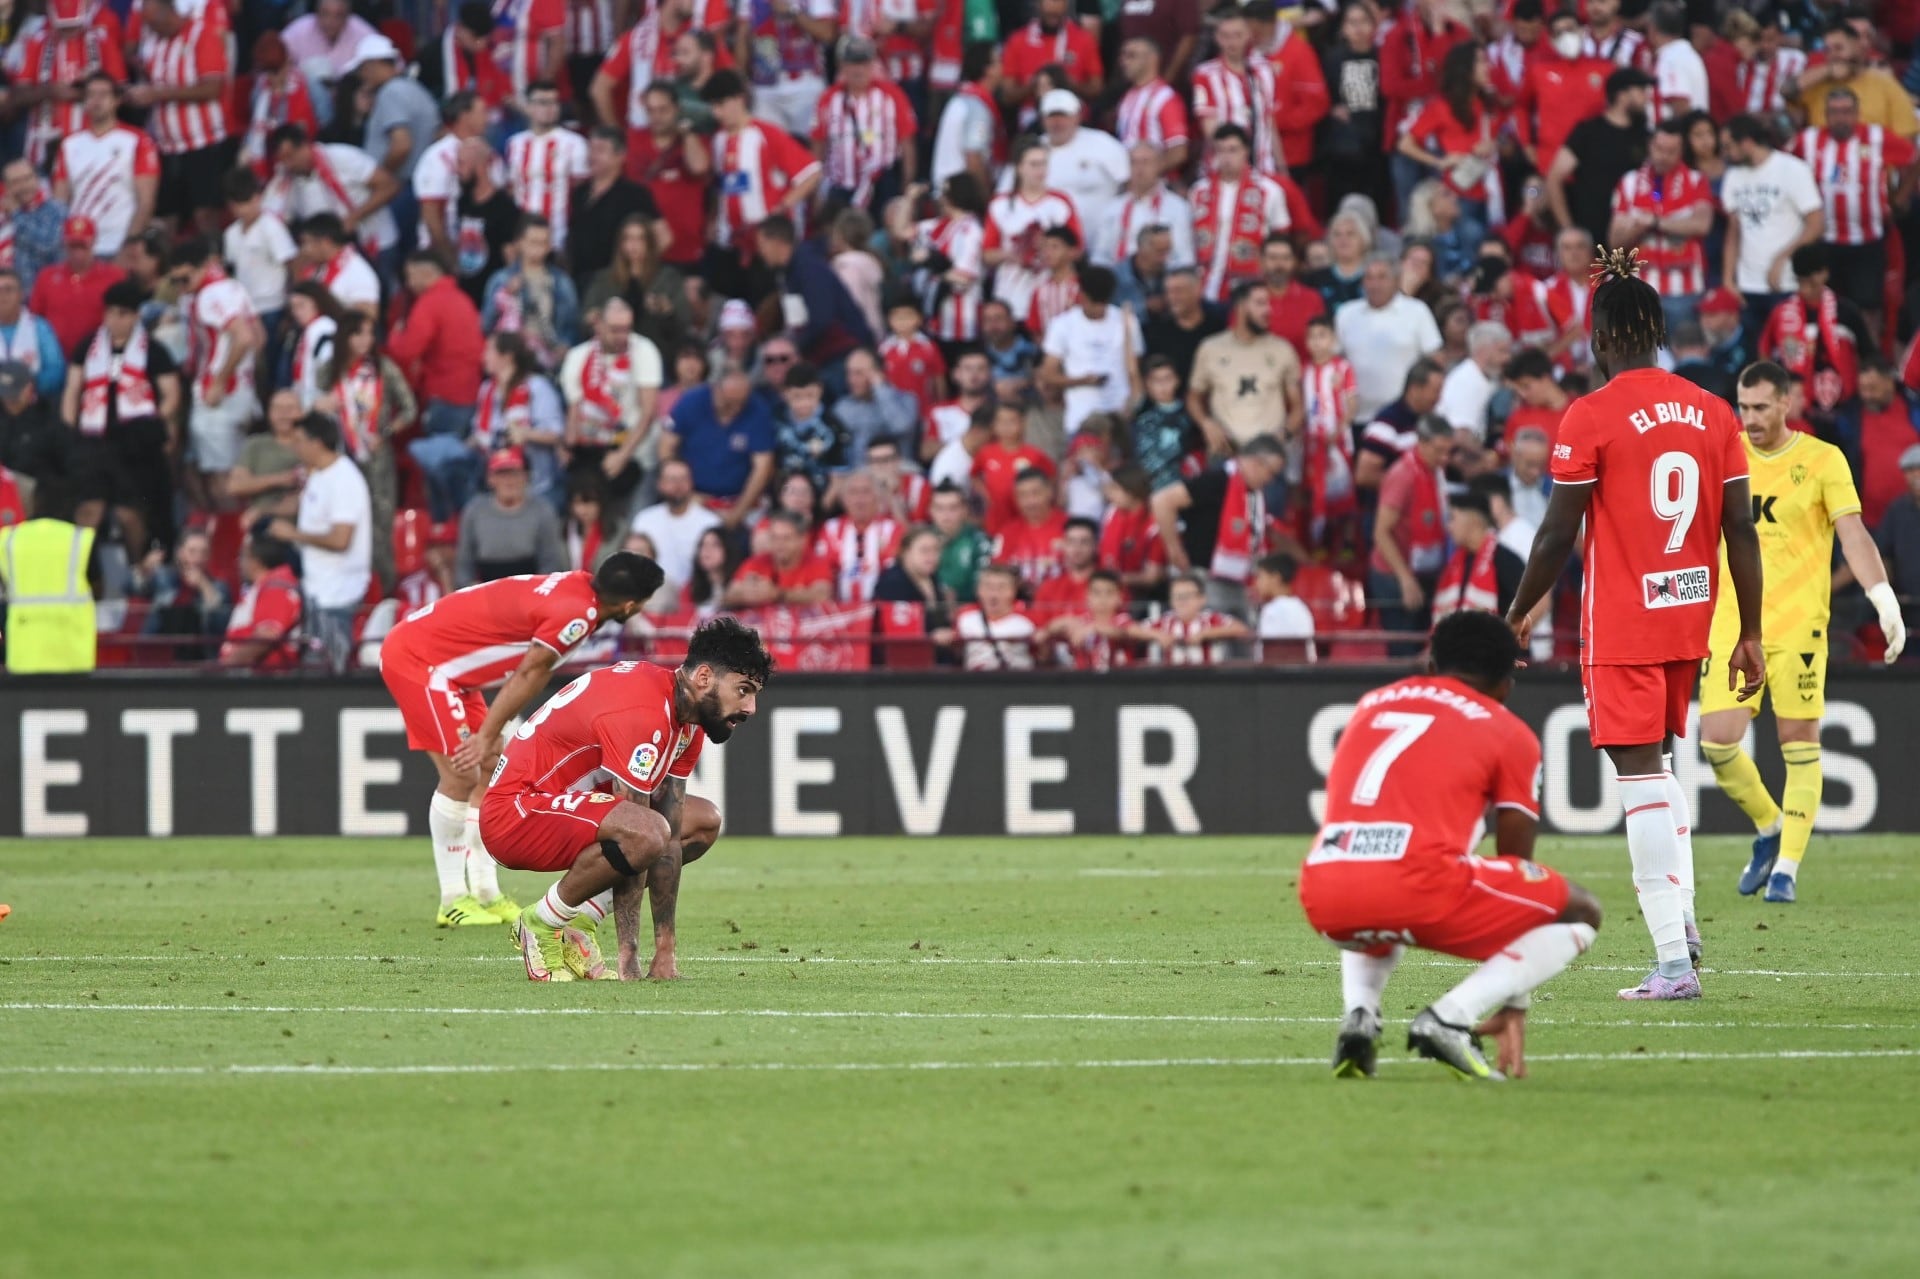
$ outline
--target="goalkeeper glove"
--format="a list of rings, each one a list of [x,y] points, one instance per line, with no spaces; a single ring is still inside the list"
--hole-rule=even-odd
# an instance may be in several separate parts
[[[1900,605],[1892,586],[1886,582],[1882,582],[1866,590],[1867,597],[1877,611],[1879,623],[1887,642],[1885,661],[1890,664],[1899,658],[1907,639],[1906,629]]]

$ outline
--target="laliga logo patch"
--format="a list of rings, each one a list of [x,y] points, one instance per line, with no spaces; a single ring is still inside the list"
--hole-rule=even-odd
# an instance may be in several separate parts
[[[563,645],[572,646],[586,637],[590,629],[590,623],[585,618],[576,618],[568,623],[561,631],[559,637]]]
[[[1543,882],[1549,878],[1549,872],[1543,867],[1531,861],[1522,860],[1518,865],[1524,880],[1533,883]]]
[[[644,782],[650,779],[652,774],[660,762],[661,753],[657,745],[649,742],[636,746],[629,763],[629,771],[632,776]]]

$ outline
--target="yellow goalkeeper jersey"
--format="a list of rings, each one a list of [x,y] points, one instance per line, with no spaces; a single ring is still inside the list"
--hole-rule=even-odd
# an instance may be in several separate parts
[[[1825,626],[1830,615],[1831,573],[1835,522],[1844,515],[1860,513],[1861,505],[1845,456],[1839,449],[1808,435],[1794,433],[1783,448],[1768,454],[1746,442],[1755,525],[1759,538],[1764,578],[1762,624],[1763,641],[1770,649]],[[1723,544],[1720,557],[1720,585],[1713,628],[1716,635],[1738,635],[1738,613]]]

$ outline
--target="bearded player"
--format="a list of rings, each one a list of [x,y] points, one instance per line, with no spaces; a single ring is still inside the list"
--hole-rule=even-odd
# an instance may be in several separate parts
[[[1336,1078],[1374,1075],[1384,987],[1408,945],[1482,962],[1479,968],[1409,1023],[1408,1047],[1472,1080],[1523,1076],[1526,996],[1591,946],[1601,922],[1601,907],[1589,893],[1531,860],[1537,829],[1541,750],[1536,734],[1505,707],[1524,648],[1500,619],[1486,612],[1461,612],[1443,619],[1432,633],[1430,674],[1404,679],[1363,696],[1340,737],[1328,778],[1326,818],[1301,873],[1298,893],[1311,925],[1340,947],[1345,1009],[1332,1064]],[[1499,1037],[1498,1073],[1482,1057],[1474,1027]],[[1474,857],[1491,810],[1497,857]]]
[[[1865,588],[1887,640],[1886,661],[1897,661],[1907,639],[1900,607],[1872,537],[1860,515],[1861,505],[1846,458],[1837,447],[1787,427],[1790,375],[1777,363],[1751,364],[1741,375],[1735,395],[1746,438],[1755,524],[1768,588],[1761,622],[1770,688],[1786,777],[1780,804],[1775,803],[1741,743],[1763,700],[1757,697],[1742,707],[1715,678],[1738,637],[1738,620],[1724,596],[1715,608],[1701,698],[1700,745],[1722,790],[1740,806],[1759,831],[1738,891],[1749,896],[1764,888],[1767,902],[1794,903],[1799,867],[1808,845],[1822,790],[1819,735],[1828,647],[1833,544],[1837,535],[1847,569]]]
[[[664,581],[663,569],[643,556],[622,552],[610,556],[597,570],[514,576],[472,586],[441,598],[405,618],[385,637],[380,654],[381,675],[403,716],[410,748],[427,753],[439,777],[427,814],[441,896],[437,925],[451,927],[513,923],[520,907],[501,892],[496,866],[478,831],[478,816],[471,804],[501,748],[501,732],[545,686],[567,654],[603,624],[628,620]],[[490,707],[479,691],[500,684]]]
[[[632,661],[584,674],[562,689],[520,727],[502,755],[479,807],[481,832],[502,865],[524,870],[566,873],[514,926],[529,979],[536,981],[594,980],[607,974],[597,942],[597,926],[611,910],[618,934],[620,979],[638,979],[638,914],[643,886],[650,899],[655,938],[648,978],[675,979],[675,913],[681,868],[708,850],[719,835],[720,817],[711,802],[686,798],[685,789],[706,740],[723,742],[757,710],[757,698],[772,674],[772,662],[755,631],[724,616],[699,627],[678,670]]]
[[[1593,358],[1606,383],[1567,408],[1551,460],[1553,491],[1507,620],[1524,644],[1532,627],[1532,615],[1558,578],[1584,520],[1581,673],[1592,745],[1608,754],[1617,769],[1636,893],[1655,947],[1657,966],[1638,987],[1619,992],[1625,1000],[1699,999],[1699,935],[1693,912],[1694,883],[1690,823],[1683,794],[1671,771],[1671,738],[1683,732],[1717,597],[1721,538],[1737,601],[1737,630],[1727,656],[1728,682],[1743,702],[1759,691],[1766,675],[1761,645],[1761,561],[1751,513],[1745,438],[1727,403],[1656,367],[1657,352],[1667,341],[1660,297],[1638,274],[1633,252],[1609,249],[1600,256],[1591,303]]]

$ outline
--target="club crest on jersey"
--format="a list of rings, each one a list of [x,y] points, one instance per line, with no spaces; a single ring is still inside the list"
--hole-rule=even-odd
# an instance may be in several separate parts
[[[1649,610],[1711,603],[1711,572],[1705,567],[1689,568],[1643,575],[1644,606]]]
[[[1653,403],[1651,414],[1645,410],[1636,410],[1629,415],[1629,421],[1639,433],[1643,434],[1658,425],[1679,424],[1705,431],[1706,425],[1702,411],[1696,406],[1667,401]]]
[[[1524,880],[1531,883],[1537,883],[1546,881],[1551,873],[1545,868],[1531,861],[1523,860],[1519,864],[1519,870]]]
[[[658,745],[648,742],[637,746],[633,752],[629,762],[629,772],[635,778],[643,782],[649,781],[661,760],[661,753]]]
[[[590,624],[586,618],[576,618],[569,622],[562,628],[559,637],[563,645],[571,646],[580,642],[589,633]]]

